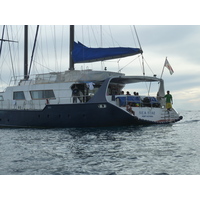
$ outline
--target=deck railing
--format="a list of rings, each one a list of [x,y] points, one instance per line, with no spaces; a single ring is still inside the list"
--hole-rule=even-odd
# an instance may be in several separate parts
[[[40,110],[44,109],[46,105],[65,104],[85,103],[92,97],[88,95],[72,97],[70,97],[55,98],[49,99],[30,100],[6,100],[0,101],[0,109],[8,109],[25,110]]]

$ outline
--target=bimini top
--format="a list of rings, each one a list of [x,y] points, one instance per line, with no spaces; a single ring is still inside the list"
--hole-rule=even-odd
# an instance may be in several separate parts
[[[159,82],[159,86],[158,95],[159,96],[163,97],[165,94],[164,83],[163,79],[157,78],[158,77],[142,76],[122,76],[120,77],[116,77],[110,78],[110,82],[112,83],[127,84],[133,83],[146,82]]]
[[[72,56],[74,63],[85,63],[98,61],[102,61],[112,59],[120,58],[134,55],[141,54],[142,52],[142,50],[138,48],[120,47],[101,48],[90,48],[83,45],[82,43],[78,42],[79,43],[74,42],[74,48],[72,52]]]
[[[121,76],[119,77],[113,77],[111,80],[111,82],[116,83],[127,84],[132,83],[147,82],[160,82],[163,80],[161,79],[156,77],[144,76]]]

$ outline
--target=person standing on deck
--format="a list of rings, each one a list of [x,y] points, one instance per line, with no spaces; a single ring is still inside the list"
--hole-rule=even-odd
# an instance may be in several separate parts
[[[167,91],[167,93],[164,97],[166,100],[166,109],[169,110],[172,108],[173,101],[172,94],[171,96],[170,91]]]

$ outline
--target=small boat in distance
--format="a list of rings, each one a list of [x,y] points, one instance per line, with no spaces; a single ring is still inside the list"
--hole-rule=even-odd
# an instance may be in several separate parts
[[[165,107],[165,102],[164,98],[165,93],[163,80],[154,76],[127,76],[123,73],[107,71],[108,70],[96,71],[88,69],[84,70],[75,70],[74,64],[79,63],[92,62],[124,57],[143,53],[140,48],[129,48],[125,47],[113,48],[89,48],[79,42],[74,42],[74,26],[70,25],[70,59],[69,70],[62,72],[54,72],[41,74],[37,74],[34,78],[30,78],[28,67],[27,44],[27,31],[28,27],[26,24],[25,29],[24,77],[18,81],[16,85],[9,86],[2,92],[0,92],[0,127],[21,127],[44,128],[58,128],[81,127],[95,127],[147,125],[154,124],[173,123],[182,119],[173,107],[169,112]],[[159,89],[155,96],[126,95],[122,92],[126,85],[132,85],[135,90],[136,84],[141,82],[150,83],[155,82],[159,83]],[[5,41],[2,36],[1,42]]]

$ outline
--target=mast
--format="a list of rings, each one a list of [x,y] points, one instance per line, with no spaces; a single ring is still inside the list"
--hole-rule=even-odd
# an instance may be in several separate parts
[[[74,70],[74,62],[72,57],[72,53],[74,45],[74,25],[70,25],[70,42],[69,57],[69,70]]]
[[[24,25],[24,79],[27,80],[28,78],[28,25]]]
[[[33,47],[32,52],[30,63],[29,72],[28,73],[28,77],[30,74],[31,68],[32,66],[33,58],[35,50],[37,39],[39,29],[39,25],[37,25],[35,37],[34,43]]]

